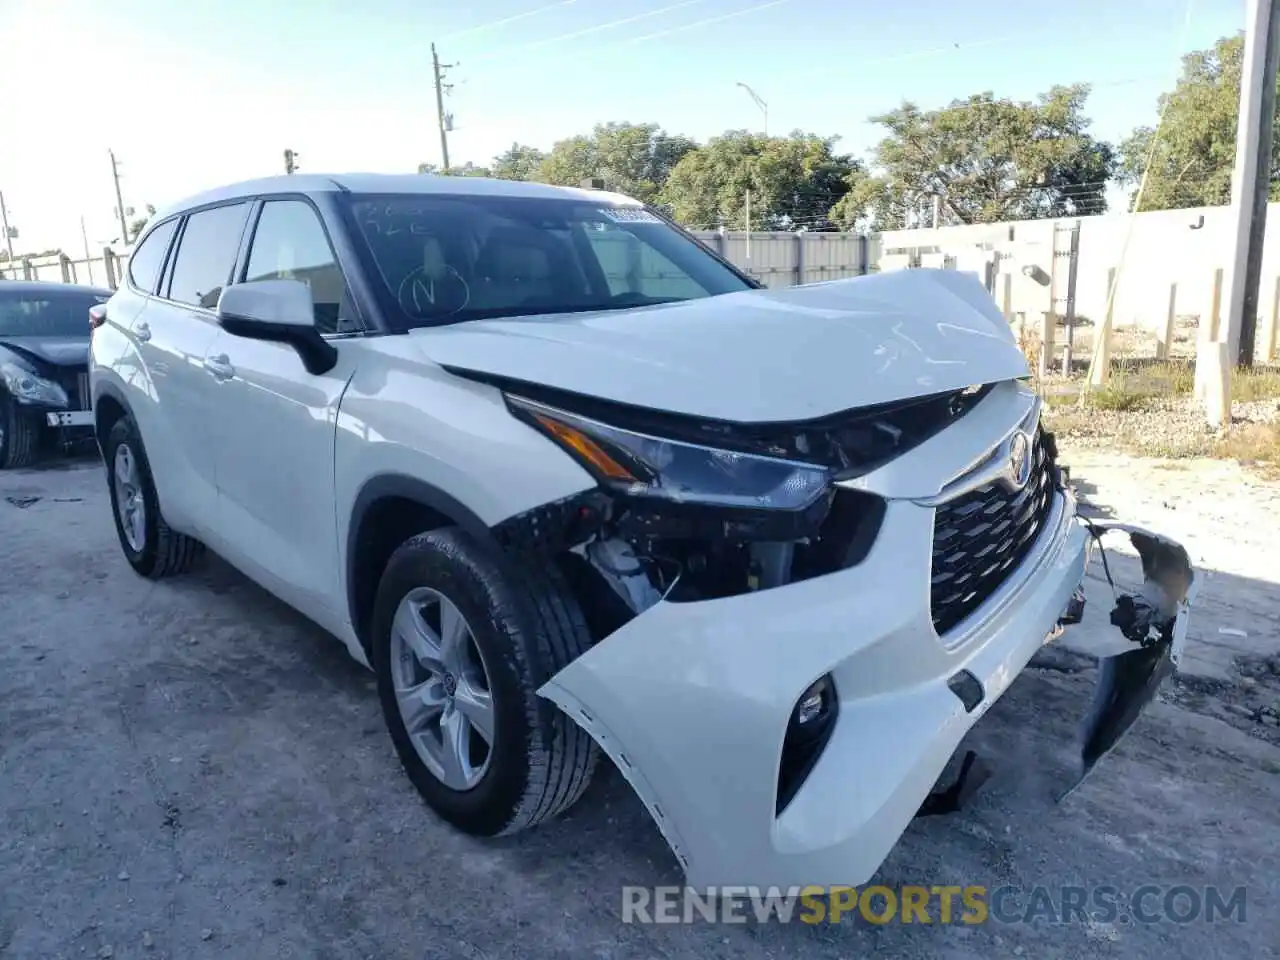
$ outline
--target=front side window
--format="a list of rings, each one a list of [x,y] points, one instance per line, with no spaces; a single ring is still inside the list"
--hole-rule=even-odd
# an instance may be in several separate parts
[[[309,204],[300,200],[269,201],[264,205],[254,233],[245,281],[291,279],[305,282],[311,290],[317,327],[322,334],[358,332],[361,328],[353,316],[344,278],[317,214]]]
[[[190,215],[179,241],[169,286],[169,298],[177,302],[213,310],[234,266],[249,208],[246,202],[202,210]]]
[[[178,222],[176,218],[156,227],[130,255],[127,268],[133,285],[143,292],[150,293],[155,292],[168,247]]]
[[[387,298],[403,327],[439,325],[478,319],[611,310],[651,306],[748,290],[752,285],[683,233],[641,207],[620,207],[588,200],[477,195],[356,195],[350,199],[350,210]]]
[[[53,290],[48,293],[14,292],[0,291],[0,338],[33,337],[70,337],[87,339],[89,332],[88,310],[94,305],[105,301],[108,297],[76,292],[72,293]]]

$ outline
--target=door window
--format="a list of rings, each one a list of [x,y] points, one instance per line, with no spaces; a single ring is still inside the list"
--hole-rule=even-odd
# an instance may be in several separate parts
[[[221,291],[228,281],[233,269],[249,207],[247,202],[201,210],[189,216],[178,247],[169,285],[169,298],[178,302],[212,310],[216,307]]]
[[[288,279],[305,282],[311,290],[317,328],[321,334],[339,334],[357,332],[361,329],[352,309],[344,278],[317,214],[309,204],[300,200],[278,200],[265,203],[254,233],[245,281]]]
[[[135,287],[147,293],[155,292],[166,252],[178,221],[176,218],[156,227],[130,255],[127,267],[130,279]]]

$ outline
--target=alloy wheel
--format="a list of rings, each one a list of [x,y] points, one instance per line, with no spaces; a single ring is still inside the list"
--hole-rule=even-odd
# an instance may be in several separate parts
[[[146,509],[142,486],[140,468],[136,456],[128,444],[120,443],[116,449],[113,466],[113,481],[117,512],[122,531],[130,548],[136,552],[142,552],[146,542]]]
[[[471,790],[481,781],[489,767],[495,735],[495,715],[489,674],[467,619],[449,599],[434,589],[423,587],[410,591],[399,604],[392,625],[390,661],[395,696],[406,731],[421,761],[443,785],[457,791]]]

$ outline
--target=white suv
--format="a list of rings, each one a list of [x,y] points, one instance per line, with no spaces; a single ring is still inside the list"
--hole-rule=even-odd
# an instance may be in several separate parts
[[[928,798],[964,735],[1064,620],[1077,621],[1092,527],[1077,518],[1011,331],[980,284],[969,274],[925,270],[766,290],[653,210],[613,193],[468,178],[298,175],[219,188],[156,216],[139,240],[122,287],[93,319],[91,393],[120,544],[136,572],[154,579],[186,570],[205,545],[339,638],[375,672],[389,732],[409,777],[439,816],[475,836],[509,833],[564,811],[583,793],[603,750],[649,808],[693,885],[845,884],[866,881]],[[1125,655],[1108,661],[1079,776],[1122,735],[1180,652],[1193,574],[1180,547],[1152,534],[1133,532],[1150,582],[1116,607]]]

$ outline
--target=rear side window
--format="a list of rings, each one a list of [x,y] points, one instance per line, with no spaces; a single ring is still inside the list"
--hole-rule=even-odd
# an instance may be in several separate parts
[[[200,211],[189,216],[179,242],[169,285],[169,298],[178,302],[209,309],[215,308],[221,292],[228,281],[234,265],[250,203],[245,202]]]
[[[148,293],[155,293],[166,252],[178,222],[174,219],[156,227],[131,254],[128,264],[129,277],[135,287]]]

